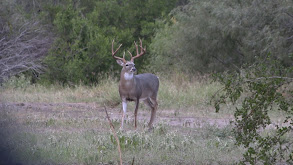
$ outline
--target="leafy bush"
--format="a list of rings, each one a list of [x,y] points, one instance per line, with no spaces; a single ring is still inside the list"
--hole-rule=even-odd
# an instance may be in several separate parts
[[[17,88],[22,90],[25,89],[31,85],[30,79],[27,78],[27,76],[26,78],[24,74],[19,74],[21,75],[11,77],[9,80],[5,81],[5,83],[3,83],[3,87],[6,88]]]
[[[275,60],[270,57],[257,59],[253,65],[248,65],[239,72],[234,72],[226,75],[220,74],[215,78],[223,84],[223,92],[215,103],[216,110],[220,110],[220,104],[230,101],[236,106],[234,115],[235,119],[235,127],[233,131],[236,137],[237,145],[242,145],[247,149],[243,156],[245,158],[241,161],[241,165],[246,163],[255,164],[258,162],[265,164],[274,164],[280,162],[293,163],[293,151],[292,140],[285,140],[293,134],[292,126],[293,102],[293,80],[292,76],[293,72],[293,67],[284,67],[281,65],[279,60]],[[282,121],[282,123],[276,123],[271,121],[270,112],[276,109],[283,112],[286,116]],[[273,129],[268,125],[273,124]],[[236,104],[240,101],[240,105]]]

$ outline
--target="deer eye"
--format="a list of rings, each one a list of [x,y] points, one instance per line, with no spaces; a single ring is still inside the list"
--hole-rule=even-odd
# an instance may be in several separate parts
[[[128,66],[128,64],[124,65],[127,66]]]

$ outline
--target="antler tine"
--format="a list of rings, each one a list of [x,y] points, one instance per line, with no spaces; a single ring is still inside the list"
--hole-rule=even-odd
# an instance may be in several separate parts
[[[112,55],[115,55],[122,45],[121,43],[118,48],[117,48],[115,52],[114,51],[114,40],[113,38],[112,45]]]
[[[143,40],[139,39],[140,40],[140,44],[141,52],[143,51],[146,52],[146,46],[144,49],[142,46],[142,41]]]
[[[138,46],[137,45],[135,41],[134,42],[136,49],[137,54],[139,54]]]
[[[132,58],[133,57],[130,51],[127,50],[131,57]]]
[[[123,54],[123,59],[125,59],[125,50]]]
[[[112,45],[112,56],[114,59],[118,59],[124,61],[122,62],[126,63],[126,61],[124,57],[125,53],[125,51],[123,57],[123,58],[115,56],[115,55],[118,51],[122,45],[121,43],[120,45],[116,50],[115,52],[114,49],[114,40],[113,38]]]
[[[131,60],[133,63],[134,59],[135,59],[143,55],[144,53],[145,55],[146,50],[147,49],[142,47],[142,42],[140,38],[139,41],[140,39],[140,44],[141,52],[139,53],[138,47],[136,43],[137,42],[134,42],[136,49],[137,55],[133,57],[131,57]]]

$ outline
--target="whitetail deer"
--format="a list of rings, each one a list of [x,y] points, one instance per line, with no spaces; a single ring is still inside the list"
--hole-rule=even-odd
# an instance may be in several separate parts
[[[133,57],[131,53],[128,51],[131,57],[130,61],[125,61],[125,51],[123,55],[123,58],[115,56],[115,55],[122,45],[122,43],[114,52],[114,39],[112,45],[112,57],[117,60],[115,61],[123,67],[121,71],[120,77],[119,88],[119,93],[122,101],[122,105],[123,111],[121,125],[120,129],[123,129],[124,118],[127,110],[127,101],[135,101],[135,109],[134,113],[135,119],[135,130],[137,127],[137,114],[140,100],[144,102],[147,106],[151,108],[151,115],[150,120],[148,125],[150,129],[152,129],[152,125],[154,121],[156,114],[158,104],[157,101],[157,96],[159,85],[159,80],[157,76],[149,73],[134,75],[136,70],[134,62],[134,58],[135,59],[142,56],[146,52],[146,48],[142,48],[142,42],[140,39],[140,44],[139,46],[141,50],[139,54],[139,50],[138,45],[134,42],[136,49],[137,55]]]

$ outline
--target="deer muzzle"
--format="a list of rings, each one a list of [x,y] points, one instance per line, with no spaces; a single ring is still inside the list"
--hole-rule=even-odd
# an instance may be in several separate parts
[[[133,66],[131,69],[132,72],[135,72],[136,70],[135,66],[134,68]]]

